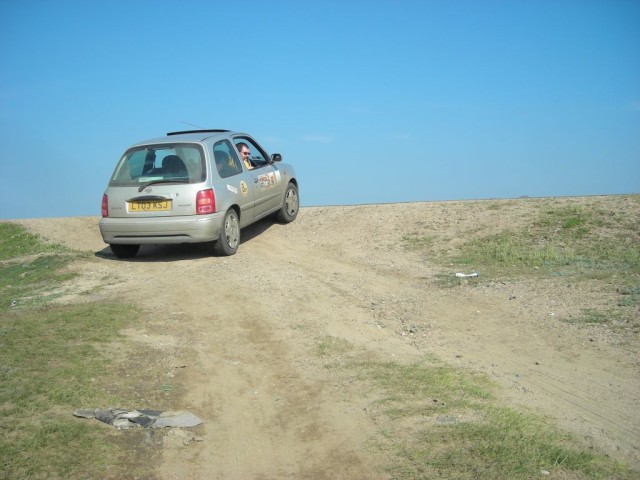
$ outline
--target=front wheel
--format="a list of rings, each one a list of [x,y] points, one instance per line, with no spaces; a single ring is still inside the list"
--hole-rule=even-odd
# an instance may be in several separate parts
[[[278,220],[283,223],[290,223],[297,217],[299,206],[298,188],[294,183],[290,182],[287,187],[284,197],[283,205],[277,215]]]
[[[114,255],[118,258],[131,258],[135,256],[139,251],[140,245],[120,244],[110,244],[110,247]]]
[[[221,232],[219,237],[214,246],[214,250],[218,255],[225,256],[229,256],[236,253],[240,242],[240,231],[238,215],[234,209],[229,209],[225,215]]]

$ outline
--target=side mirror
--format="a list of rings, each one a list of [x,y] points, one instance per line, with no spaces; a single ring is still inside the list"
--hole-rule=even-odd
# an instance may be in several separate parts
[[[272,162],[278,162],[282,161],[282,155],[278,153],[275,153],[271,155],[271,158]]]

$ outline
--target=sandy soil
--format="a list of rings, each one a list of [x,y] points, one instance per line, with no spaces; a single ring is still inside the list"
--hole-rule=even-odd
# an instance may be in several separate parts
[[[126,332],[132,340],[150,345],[166,356],[173,382],[181,385],[178,409],[188,409],[207,421],[196,437],[167,436],[158,475],[165,479],[305,479],[374,479],[387,477],[376,468],[382,459],[364,445],[377,428],[367,412],[372,400],[357,385],[341,382],[318,354],[318,343],[330,337],[343,340],[375,359],[411,362],[432,354],[448,363],[486,373],[501,386],[501,402],[531,408],[553,419],[556,424],[615,458],[640,467],[640,371],[638,338],[610,331],[605,326],[579,327],[559,321],[590,305],[610,301],[615,293],[587,281],[571,286],[561,279],[494,282],[480,278],[452,288],[437,288],[435,275],[456,273],[431,264],[422,252],[403,248],[403,235],[419,230],[431,232],[444,246],[526,222],[536,202],[620,202],[619,208],[637,216],[637,205],[618,197],[562,199],[525,199],[506,201],[504,208],[490,210],[488,202],[423,203],[367,206],[302,208],[297,221],[285,226],[266,221],[246,229],[238,254],[227,258],[213,257],[202,247],[144,247],[134,260],[117,261],[101,240],[95,217],[21,220],[23,224],[48,239],[97,254],[75,266],[83,275],[62,301],[92,298],[116,298],[133,302],[154,313],[154,321]]]

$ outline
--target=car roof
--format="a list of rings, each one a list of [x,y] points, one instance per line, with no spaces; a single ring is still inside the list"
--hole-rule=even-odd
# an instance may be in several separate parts
[[[164,136],[150,139],[138,142],[132,146],[136,146],[154,143],[167,143],[179,141],[191,141],[200,142],[210,138],[220,137],[220,139],[227,138],[232,135],[246,135],[239,132],[234,132],[229,130],[217,129],[204,129],[202,130],[193,130],[169,132]]]

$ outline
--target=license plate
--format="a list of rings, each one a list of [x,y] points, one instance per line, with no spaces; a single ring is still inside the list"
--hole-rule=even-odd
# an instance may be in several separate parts
[[[133,201],[129,202],[129,212],[146,212],[167,211],[171,211],[171,200],[146,200],[144,201]]]

